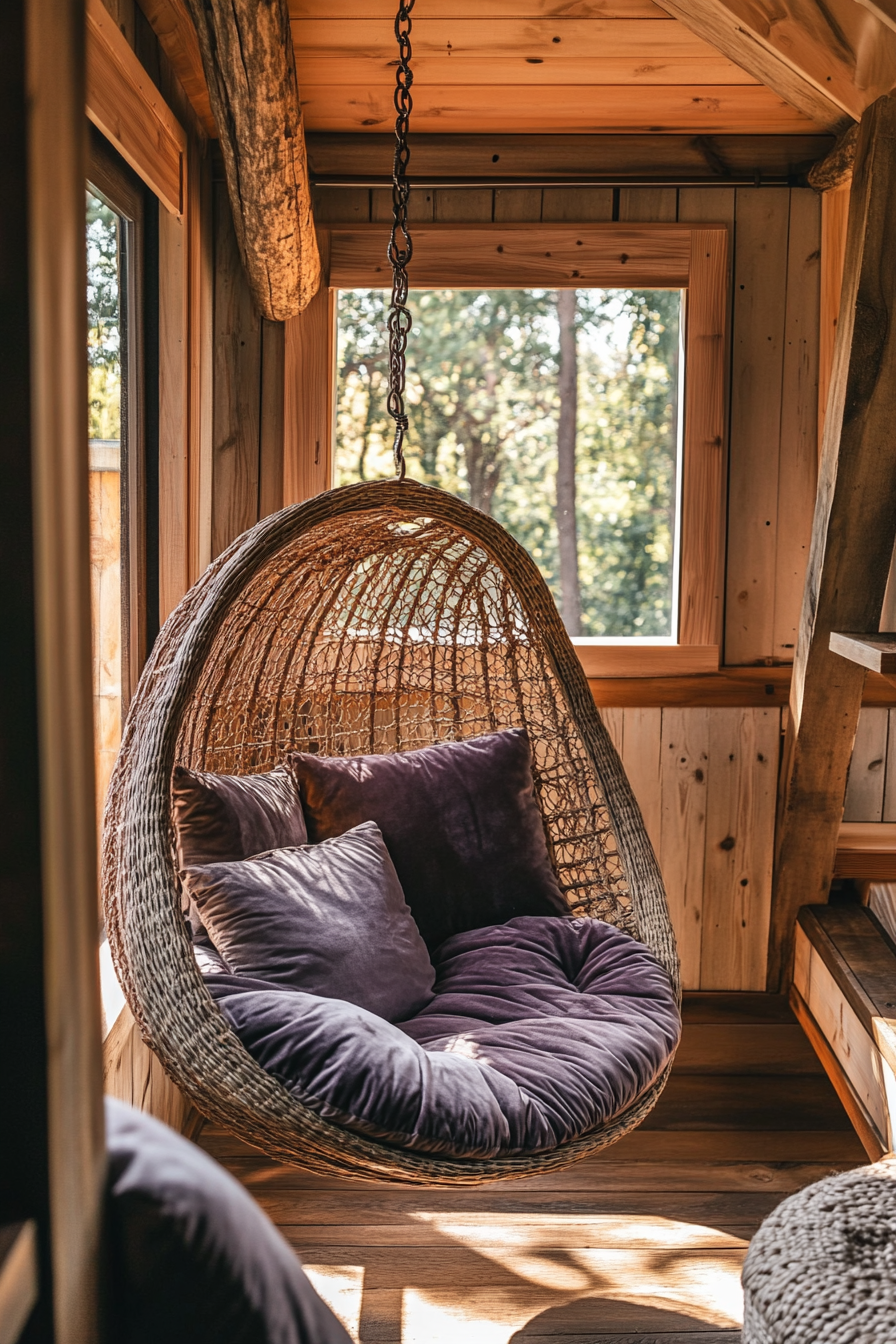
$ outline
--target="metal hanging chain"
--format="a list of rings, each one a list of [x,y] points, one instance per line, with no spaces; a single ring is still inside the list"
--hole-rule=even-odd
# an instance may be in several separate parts
[[[406,467],[403,450],[404,436],[409,426],[405,408],[406,354],[407,338],[412,325],[411,313],[407,307],[408,289],[407,267],[412,257],[412,243],[408,228],[408,202],[410,190],[407,174],[410,152],[407,141],[412,101],[411,90],[413,75],[410,66],[411,54],[411,14],[415,0],[401,0],[394,27],[399,53],[394,102],[396,113],[396,143],[393,166],[393,184],[392,188],[393,220],[387,255],[393,271],[392,297],[388,318],[389,346],[389,387],[387,410],[396,422],[393,452],[398,480],[404,480]]]

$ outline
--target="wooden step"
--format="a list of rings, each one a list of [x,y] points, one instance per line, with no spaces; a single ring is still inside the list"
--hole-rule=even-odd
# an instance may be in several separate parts
[[[896,948],[874,915],[863,906],[805,906],[798,915],[791,1000],[794,1010],[825,1067],[870,1157],[875,1160],[892,1149],[896,1127]]]

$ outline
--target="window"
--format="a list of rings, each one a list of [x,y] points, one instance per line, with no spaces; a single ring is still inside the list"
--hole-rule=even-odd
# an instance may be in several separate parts
[[[554,328],[536,388],[527,389],[529,415],[537,388],[549,386],[553,403],[541,429],[546,445],[548,420],[554,440],[539,470],[536,452],[531,453],[537,507],[531,508],[525,484],[514,493],[499,479],[491,496],[492,511],[518,535],[540,563],[564,610],[561,552],[562,528],[551,534],[549,472],[559,467],[559,293],[576,291],[578,377],[576,519],[581,617],[576,645],[588,676],[661,676],[716,671],[721,635],[725,500],[725,358],[728,285],[728,230],[725,224],[415,224],[411,305],[420,328],[412,334],[411,361],[428,358],[420,343],[425,327],[458,306],[456,333],[467,339],[476,326],[475,303],[544,304],[543,313],[516,327],[536,345]],[[357,479],[365,432],[364,474],[378,474],[381,432],[375,422],[382,403],[375,397],[369,422],[363,382],[382,380],[370,349],[349,350],[351,324],[343,322],[340,352],[338,308],[368,304],[363,320],[381,343],[385,295],[392,279],[384,255],[383,225],[333,225],[318,232],[328,262],[330,299],[315,300],[300,331],[287,335],[286,480],[295,477],[296,499],[310,492],[322,441],[331,443],[334,480]],[[483,488],[453,429],[441,426],[418,443],[414,474],[471,495]],[[601,359],[612,364],[614,349],[618,362],[629,356],[629,414],[624,414],[622,383],[595,375]],[[433,425],[438,410],[412,367],[409,388],[412,410]],[[315,360],[326,347],[336,351],[327,402]],[[630,463],[642,473],[621,471],[622,437],[641,442]],[[518,452],[536,437],[530,424],[512,438]],[[597,442],[605,430],[617,461]],[[576,627],[575,603],[564,615],[571,630]],[[504,418],[517,415],[509,396]],[[355,369],[360,357],[370,365],[363,373]],[[466,304],[470,327],[459,317]],[[610,508],[611,483],[618,508]]]
[[[122,318],[120,296],[120,238],[123,222],[101,198],[87,190],[87,234],[89,485],[94,723],[98,812],[101,808],[121,738],[123,661],[122,636],[127,606],[122,600],[121,468]]]
[[[458,494],[494,517],[533,555],[552,591],[572,637],[671,640],[677,635],[677,595],[681,291],[677,290],[417,290],[412,299],[414,327],[408,350],[408,400],[411,425],[406,451],[413,477]],[[339,292],[335,464],[337,484],[392,475],[391,423],[385,411],[388,368],[384,347],[385,297],[379,291],[353,290]]]
[[[87,315],[89,483],[93,682],[97,807],[99,819],[120,742],[123,718],[147,650],[146,490],[143,421],[142,334],[141,323],[144,193],[129,171],[94,132],[92,136],[86,200]]]

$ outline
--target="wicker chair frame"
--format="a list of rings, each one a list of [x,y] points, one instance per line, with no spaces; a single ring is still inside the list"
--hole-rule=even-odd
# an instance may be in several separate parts
[[[546,584],[529,555],[492,519],[442,491],[408,482],[377,482],[337,489],[267,518],[237,540],[205,573],[164,625],[131,705],[105,814],[103,880],[107,928],[117,972],[144,1039],[198,1111],[273,1157],[321,1174],[449,1186],[531,1175],[566,1165],[620,1138],[650,1112],[669,1070],[638,1101],[601,1128],[552,1151],[484,1159],[450,1158],[396,1146],[339,1126],[302,1104],[253,1060],[216,1008],[197,969],[186,925],[174,853],[170,784],[174,765],[243,774],[270,768],[291,748],[334,755],[402,750],[513,726],[526,726],[532,743],[536,790],[556,873],[573,911],[606,919],[636,935],[655,953],[679,991],[678,961],[662,880],[637,804]]]

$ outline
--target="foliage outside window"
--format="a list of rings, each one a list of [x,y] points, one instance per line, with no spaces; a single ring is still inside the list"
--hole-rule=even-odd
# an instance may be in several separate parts
[[[664,638],[675,637],[681,293],[661,290],[487,291],[431,290],[412,294],[413,329],[408,348],[408,396],[411,425],[406,451],[411,476],[460,495],[501,522],[534,557],[553,592],[570,633],[574,636]],[[391,476],[391,429],[385,413],[387,368],[384,351],[384,297],[380,291],[352,290],[338,295],[338,373],[336,419],[336,477],[339,484]]]
[[[89,480],[95,754],[98,816],[101,816],[106,791],[120,742],[122,711],[122,667],[121,388],[120,219],[104,202],[88,191],[86,208]]]

